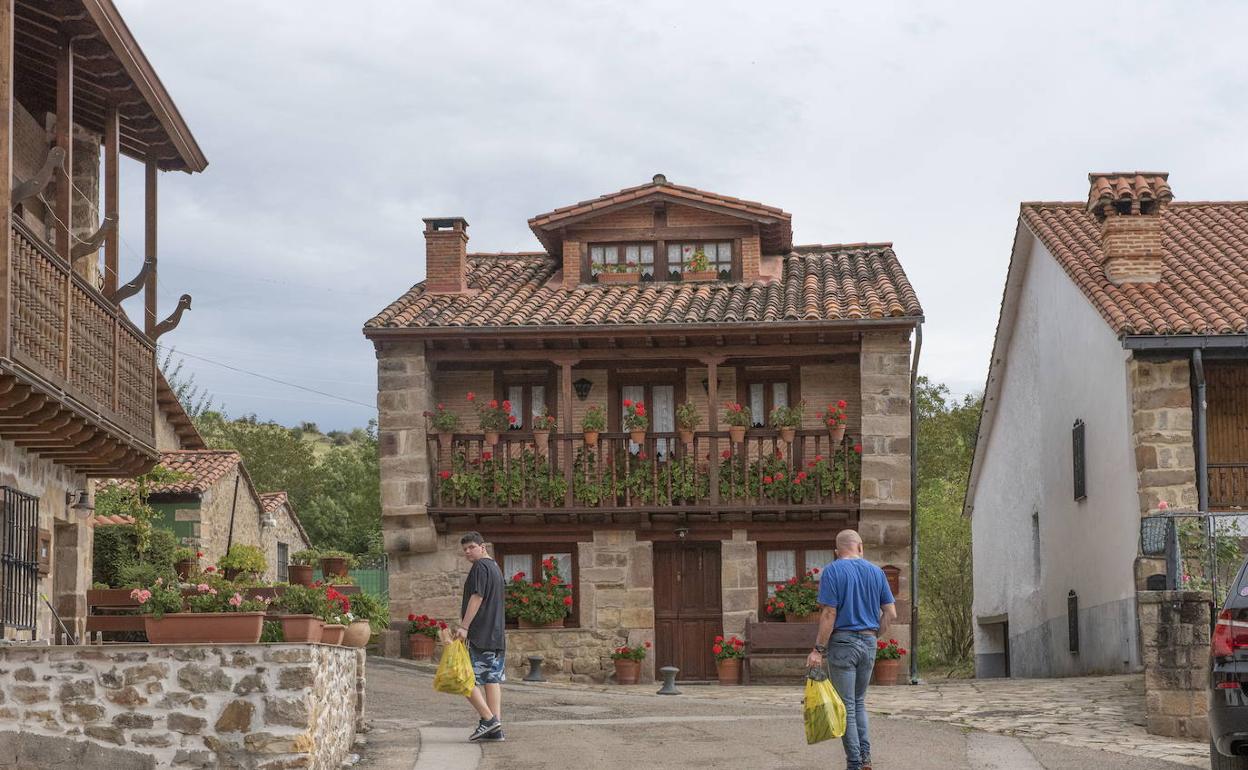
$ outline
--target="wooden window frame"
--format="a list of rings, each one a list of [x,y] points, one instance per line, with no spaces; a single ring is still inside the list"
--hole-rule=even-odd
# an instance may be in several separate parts
[[[768,598],[766,589],[769,584],[767,580],[766,557],[768,552],[794,550],[795,554],[795,569],[798,575],[802,574],[812,566],[819,567],[822,571],[823,565],[806,565],[806,550],[828,549],[834,551],[836,547],[835,540],[836,533],[833,533],[831,540],[824,540],[793,542],[779,541],[775,542],[757,543],[758,587],[758,615],[761,622],[769,617],[765,609]]]
[[[704,246],[711,244],[729,243],[731,248],[731,263],[729,271],[729,281],[740,281],[742,273],[742,237],[719,237],[717,238],[682,238],[647,240],[589,240],[584,243],[581,256],[582,268],[582,275],[596,279],[592,270],[593,261],[591,254],[593,248],[613,246],[623,249],[628,246],[652,246],[654,250],[653,282],[679,282],[679,277],[673,278],[671,273],[682,274],[682,264],[671,265],[667,254],[669,244]]]
[[[546,406],[550,414],[558,419],[558,409],[557,372],[554,368],[542,371],[516,371],[508,372],[502,369],[497,369],[494,374],[495,390],[495,398],[501,403],[508,398],[507,393],[511,386],[522,386],[524,390],[520,414],[526,416],[523,427],[513,429],[517,431],[531,432],[533,423],[532,400],[531,386],[536,385],[544,386],[546,390]]]
[[[534,565],[540,565],[543,553],[571,553],[572,575],[563,577],[564,581],[571,583],[573,602],[571,614],[564,619],[564,628],[581,628],[580,615],[581,608],[579,588],[580,589],[578,541],[538,543],[534,542],[500,543],[493,544],[493,557],[501,569],[504,569],[506,555],[527,555],[532,557]],[[518,628],[518,622],[509,619],[506,623],[506,629],[513,630]],[[510,583],[511,575],[503,574],[504,584]],[[530,581],[534,577],[531,574],[526,576]]]
[[[749,389],[751,384],[763,384],[768,385],[782,382],[787,384],[789,393],[788,402],[791,407],[802,401],[800,367],[791,364],[787,373],[778,371],[761,372],[757,371],[751,372],[747,367],[738,367],[736,372],[737,392],[737,402],[745,406],[750,406]],[[772,388],[765,388],[764,397],[764,415],[751,415],[751,422],[761,417],[761,427],[769,428],[768,422],[771,411],[775,408]]]
[[[279,582],[288,582],[288,571],[290,552],[289,544],[279,541],[276,545],[276,554],[277,566],[276,575]]]
[[[621,391],[623,386],[643,386],[646,390],[644,401],[649,404],[652,400],[653,386],[674,385],[674,407],[678,406],[686,401],[687,369],[680,368],[675,370],[667,369],[650,372],[637,372],[608,369],[608,432],[621,432],[621,420],[622,402]]]
[[[631,246],[650,246],[654,248],[654,281],[665,281],[669,272],[666,266],[666,254],[660,255],[658,247],[658,242],[649,240],[638,240],[624,241],[606,240],[604,241],[589,241],[584,244],[582,260],[582,275],[589,276],[597,280],[592,268],[593,262],[591,254],[593,248],[614,246],[621,249]],[[639,274],[641,265],[639,261]]]
[[[673,239],[664,242],[664,257],[667,258],[667,246],[672,245],[692,245],[696,248],[700,246],[704,247],[709,244],[729,243],[731,250],[731,261],[729,271],[729,280],[736,281],[741,280],[741,238],[682,238],[680,239]],[[676,266],[676,272],[682,273],[682,264]]]

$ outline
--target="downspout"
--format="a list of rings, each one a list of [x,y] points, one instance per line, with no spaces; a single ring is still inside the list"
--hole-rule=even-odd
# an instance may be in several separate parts
[[[911,684],[918,684],[919,610],[919,556],[917,507],[918,495],[917,453],[918,449],[917,424],[918,420],[917,391],[918,368],[922,344],[922,323],[915,323],[915,345],[911,373],[910,412],[910,505],[911,527],[911,579],[910,583],[911,597],[911,654],[909,663]]]
[[[231,510],[229,527],[227,539],[227,544],[225,553],[228,554],[232,545],[232,540],[237,502],[239,484],[241,477],[241,466],[239,472],[236,476],[236,480]]]
[[[1193,348],[1191,352],[1191,364],[1195,383],[1196,431],[1195,441],[1196,471],[1196,485],[1198,496],[1198,512],[1203,515],[1208,513],[1207,429],[1206,382],[1203,367],[1203,357],[1200,348]],[[1209,575],[1211,583],[1211,593],[1216,598],[1218,593],[1215,558],[1213,546],[1213,521],[1205,515],[1202,519],[1206,543]]]

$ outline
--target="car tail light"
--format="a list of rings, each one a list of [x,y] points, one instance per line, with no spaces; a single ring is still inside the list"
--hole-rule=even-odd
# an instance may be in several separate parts
[[[1239,621],[1232,619],[1231,610],[1223,610],[1219,615],[1213,631],[1211,642],[1211,655],[1215,657],[1231,657],[1237,649],[1248,648],[1248,621]]]

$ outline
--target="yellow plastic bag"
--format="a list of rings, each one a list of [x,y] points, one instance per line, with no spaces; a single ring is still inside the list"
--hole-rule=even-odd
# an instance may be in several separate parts
[[[812,744],[829,739],[842,737],[846,729],[846,712],[842,701],[821,669],[812,669],[806,681],[804,707],[805,734],[807,743]]]
[[[455,640],[445,648],[434,679],[434,690],[445,693],[466,696],[470,695],[475,685],[475,677],[470,657],[465,643],[461,640]]]

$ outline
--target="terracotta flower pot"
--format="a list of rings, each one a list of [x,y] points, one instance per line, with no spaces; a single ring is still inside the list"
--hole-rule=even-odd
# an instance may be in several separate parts
[[[636,283],[639,279],[639,273],[633,272],[616,273],[608,272],[603,272],[598,274],[598,283],[603,284]]]
[[[535,448],[538,453],[544,455],[548,452],[549,444],[549,430],[533,430],[533,437]]]
[[[371,626],[369,622],[365,620],[358,620],[352,622],[346,629],[342,642],[342,646],[357,648],[362,648],[367,645],[371,632]]]
[[[583,431],[583,439],[586,446],[592,449],[596,447],[598,443],[600,434],[599,431]]]
[[[894,686],[898,684],[898,678],[900,667],[901,659],[877,659],[874,664],[871,682],[872,685],[883,686]]]
[[[450,432],[442,432],[440,431],[436,433],[438,442],[439,449],[444,451],[452,449],[454,434]]]
[[[685,282],[692,281],[713,281],[718,279],[719,275],[718,271],[686,271],[681,274],[681,280]]]
[[[436,642],[434,638],[421,633],[409,635],[408,639],[409,651],[411,658],[415,660],[427,660],[431,659],[434,653]]]
[[[807,614],[797,615],[785,611],[784,618],[786,623],[818,623],[820,618],[820,613],[816,612]]]
[[[347,559],[342,557],[330,557],[320,559],[322,576],[327,579],[334,576],[346,576],[349,570],[347,563]]]
[[[726,658],[716,662],[719,684],[725,686],[734,686],[740,684],[741,668],[741,658]]]
[[[191,576],[195,570],[197,563],[195,559],[178,561],[175,565],[175,570],[181,581],[189,581]]]
[[[339,624],[325,624],[323,627],[321,643],[329,645],[341,645],[346,629],[346,626]]]
[[[519,618],[518,621],[519,628],[524,629],[564,628],[564,619],[560,618],[545,624],[540,624],[529,621],[523,618]]]
[[[644,443],[646,436],[646,430],[643,429],[639,430],[629,430],[630,439],[633,443],[640,444]]]
[[[314,581],[314,570],[312,565],[293,565],[288,565],[288,582],[293,585],[298,585],[310,587]]]
[[[494,447],[499,443],[500,435],[500,431],[483,431],[484,442],[487,446]]]
[[[166,614],[159,620],[149,615],[144,617],[145,630],[150,644],[197,644],[201,643],[242,644],[258,643],[262,633],[265,612],[242,612],[238,613],[182,613]]]
[[[834,448],[842,442],[844,438],[846,430],[846,423],[839,423],[834,427],[829,429],[830,438]]]
[[[686,445],[692,444],[694,439],[694,433],[693,429],[679,428],[678,431],[680,441]]]
[[[291,643],[320,643],[322,636],[323,622],[311,614],[296,614],[292,615],[280,615],[279,619],[282,625],[284,640]]]
[[[747,430],[745,426],[737,426],[729,426],[728,430],[730,435],[730,440],[735,444],[741,443],[744,439]]]
[[[639,680],[641,664],[640,661],[628,659],[617,659],[613,661],[614,663],[616,684],[625,685],[637,684]]]
[[[795,440],[796,428],[792,427],[781,427],[779,430],[779,435],[782,441],[790,445]]]

